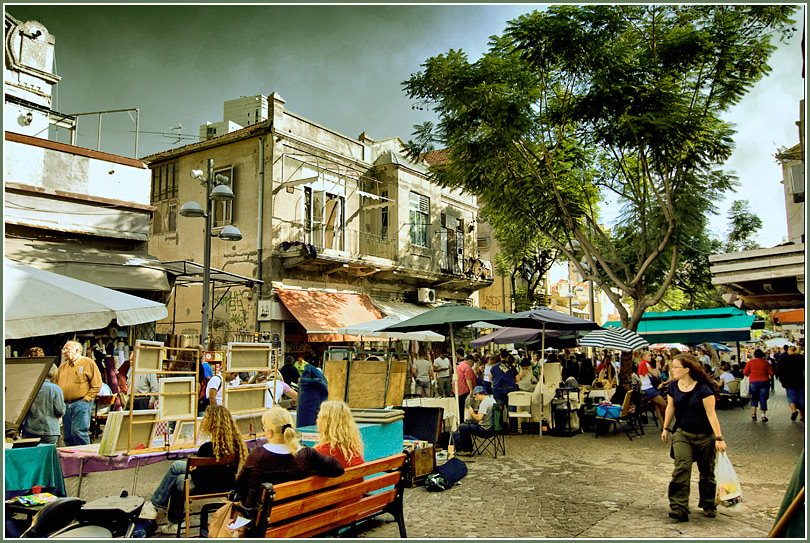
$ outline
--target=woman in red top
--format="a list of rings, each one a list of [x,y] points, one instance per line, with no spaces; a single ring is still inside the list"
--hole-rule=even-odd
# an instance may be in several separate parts
[[[315,447],[315,450],[325,455],[335,457],[345,468],[363,463],[363,444],[359,429],[354,420],[347,404],[341,401],[326,401],[321,404],[316,421],[319,433],[319,441]]]
[[[757,421],[757,406],[760,406],[762,414],[762,422],[769,421],[766,415],[767,409],[767,400],[769,396],[770,379],[775,373],[772,367],[764,358],[764,352],[760,349],[754,350],[754,358],[749,360],[745,366],[743,374],[749,378],[752,412],[752,421]]]

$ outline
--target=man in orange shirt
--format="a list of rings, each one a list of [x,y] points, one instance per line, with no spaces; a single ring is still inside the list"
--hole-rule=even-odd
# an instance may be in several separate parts
[[[457,389],[458,393],[459,409],[459,414],[461,418],[458,422],[460,424],[463,422],[464,410],[466,399],[469,394],[475,387],[475,375],[472,369],[471,364],[473,359],[472,355],[468,355],[464,358],[460,358],[459,354],[458,363],[456,369],[456,374],[457,382],[453,384]]]
[[[67,446],[90,444],[89,430],[91,409],[95,398],[100,390],[102,381],[100,372],[95,362],[89,358],[82,356],[82,345],[75,341],[67,341],[63,349],[64,360],[57,371],[56,383],[62,390],[65,403],[65,413],[63,417],[64,441]]]

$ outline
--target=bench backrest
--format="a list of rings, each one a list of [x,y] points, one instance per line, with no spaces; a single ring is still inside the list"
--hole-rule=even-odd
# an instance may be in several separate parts
[[[264,483],[256,519],[255,533],[245,534],[251,537],[309,537],[350,523],[382,510],[389,504],[401,498],[404,488],[401,471],[408,456],[402,453],[348,468],[341,477],[311,476],[305,479],[278,484]]]

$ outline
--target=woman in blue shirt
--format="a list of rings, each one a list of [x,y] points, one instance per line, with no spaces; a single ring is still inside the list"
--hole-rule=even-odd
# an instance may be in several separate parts
[[[56,365],[51,365],[46,379],[39,390],[22,425],[22,438],[40,438],[40,443],[57,444],[60,434],[60,420],[65,412],[65,406],[62,389],[52,382],[56,379],[57,371]]]

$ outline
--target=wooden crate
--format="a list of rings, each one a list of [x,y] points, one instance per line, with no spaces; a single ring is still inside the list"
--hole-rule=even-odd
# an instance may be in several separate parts
[[[417,486],[423,483],[426,477],[432,473],[436,467],[436,449],[432,444],[425,447],[409,451],[407,451],[410,457],[410,468],[405,470],[403,477],[405,481],[406,486],[411,487]]]

